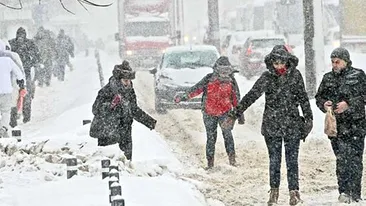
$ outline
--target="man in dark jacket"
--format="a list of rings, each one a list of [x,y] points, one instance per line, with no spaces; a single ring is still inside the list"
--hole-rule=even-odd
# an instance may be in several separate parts
[[[56,42],[56,65],[55,72],[57,77],[60,81],[64,81],[65,75],[65,68],[67,64],[69,66],[71,70],[72,66],[70,62],[69,56],[73,57],[74,59],[74,45],[70,37],[66,35],[64,30],[62,29],[61,29],[57,37]]]
[[[20,27],[16,33],[16,38],[9,41],[11,47],[11,51],[18,53],[22,61],[26,79],[27,94],[24,99],[23,116],[23,122],[25,123],[30,121],[31,117],[31,108],[32,100],[34,96],[35,88],[33,80],[31,68],[35,68],[39,62],[40,58],[38,47],[36,45],[33,40],[26,38],[27,33],[24,28]],[[12,128],[16,126],[16,122],[12,122],[11,124]],[[12,116],[17,114],[12,110],[12,111]]]
[[[224,140],[226,151],[228,155],[230,165],[234,166],[236,165],[235,154],[235,147],[232,132],[232,127],[227,128],[223,128],[222,124],[227,117],[228,112],[237,105],[237,103],[240,98],[240,94],[238,86],[233,73],[235,72],[228,59],[226,56],[221,56],[216,62],[213,68],[213,73],[208,74],[200,81],[192,87],[183,95],[177,95],[175,102],[185,101],[202,93],[202,108],[203,118],[206,130],[207,139],[206,148],[206,156],[208,164],[207,169],[213,168],[214,164],[215,145],[217,138],[217,126],[220,125]]]
[[[232,118],[231,122],[227,122],[227,124],[232,124],[234,120],[238,117],[261,96],[265,92],[265,105],[261,132],[265,139],[268,150],[270,162],[270,184],[271,190],[268,205],[272,205],[277,203],[279,193],[282,149],[282,141],[284,141],[287,170],[288,188],[290,192],[290,205],[296,205],[301,201],[299,191],[299,181],[298,160],[300,139],[305,139],[312,127],[313,116],[308,97],[305,90],[304,81],[300,72],[296,67],[298,64],[298,58],[288,52],[284,45],[279,45],[274,47],[270,54],[265,57],[265,62],[268,70],[263,73],[251,89],[241,100],[237,107],[229,114]],[[299,105],[301,107],[304,117],[299,116]]]
[[[154,119],[146,113],[137,105],[136,96],[131,80],[135,78],[135,73],[129,65],[128,61],[124,61],[121,65],[116,65],[113,71],[113,76],[109,79],[109,83],[100,90],[91,110],[95,116],[91,125],[90,132],[90,136],[98,138],[98,146],[107,146],[112,144],[119,143],[120,148],[124,153],[128,160],[132,160],[132,137],[131,133],[133,120],[136,120],[152,130],[155,128],[156,120]]]
[[[51,35],[51,31],[47,30],[42,27],[41,26],[38,30],[37,34],[35,35],[34,40],[39,49],[40,53],[40,63],[37,67],[35,78],[38,82],[38,86],[42,86],[46,83],[46,86],[50,86],[51,79],[52,75],[53,65],[53,60],[55,53],[55,41],[52,37]]]
[[[363,71],[352,67],[352,63],[349,52],[343,48],[337,48],[331,54],[332,70],[324,75],[316,96],[316,103],[320,110],[325,112],[329,106],[334,110],[337,126],[337,137],[329,137],[336,159],[336,173],[338,181],[339,201],[344,203],[348,203],[361,200],[361,185],[363,166],[362,160],[364,148],[364,140],[366,132],[365,107],[366,87],[366,76]]]

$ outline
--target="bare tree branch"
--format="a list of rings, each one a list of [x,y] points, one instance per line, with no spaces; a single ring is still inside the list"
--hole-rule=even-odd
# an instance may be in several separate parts
[[[92,6],[101,7],[108,7],[112,5],[114,3],[104,4],[97,4],[88,0],[77,0],[80,2],[85,3]]]
[[[19,7],[15,7],[7,5],[4,3],[0,2],[0,5],[4,6],[11,9],[17,10],[21,10],[23,7],[21,0],[19,0]]]
[[[87,11],[88,11],[88,10],[80,0],[77,0],[80,5]]]
[[[75,15],[75,13],[74,13],[65,7],[65,6],[62,1],[63,0],[59,0],[60,4],[62,5],[63,9],[70,13]]]
[[[88,10],[84,4],[97,7],[108,7],[112,5],[114,3],[104,4],[99,4],[95,3],[90,0],[76,0],[84,9],[88,11]],[[7,3],[0,2],[0,5],[4,6],[11,9],[18,10],[24,9],[23,8],[22,0],[18,0],[19,4],[19,7],[16,7],[5,4]],[[68,9],[66,7],[62,1],[63,0],[59,0],[60,3],[63,8],[63,9],[72,14],[76,14],[74,13]],[[41,4],[41,0],[39,0],[39,4]]]

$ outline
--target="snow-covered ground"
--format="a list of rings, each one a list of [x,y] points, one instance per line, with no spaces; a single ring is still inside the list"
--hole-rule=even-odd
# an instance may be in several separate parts
[[[61,206],[70,205],[97,206],[110,205],[108,198],[109,193],[107,180],[101,180],[101,159],[106,157],[117,162],[121,169],[120,183],[122,187],[122,195],[127,205],[164,205],[168,206],[177,205],[207,205],[203,195],[190,183],[181,179],[179,175],[184,168],[171,151],[166,143],[156,131],[151,131],[138,123],[134,123],[133,130],[134,151],[132,164],[125,160],[123,154],[116,145],[105,147],[97,147],[96,139],[88,137],[89,125],[82,126],[82,119],[92,119],[91,106],[99,88],[99,84],[95,61],[93,57],[86,58],[80,56],[73,60],[75,71],[67,73],[66,81],[62,83],[55,80],[51,88],[37,88],[36,96],[34,102],[33,119],[30,124],[18,126],[22,129],[22,141],[18,144],[14,138],[0,139],[0,206],[40,206],[57,205]],[[70,179],[66,178],[66,169],[65,158],[69,153],[78,158],[78,175]],[[110,77],[112,65],[119,62],[103,62],[106,77]]]
[[[234,129],[238,167],[229,167],[220,133],[216,148],[215,168],[208,172],[202,168],[206,163],[204,154],[205,144],[205,133],[200,110],[171,110],[167,115],[160,115],[154,112],[153,77],[147,72],[139,72],[134,82],[140,106],[158,120],[156,131],[150,131],[138,123],[134,123],[133,131],[134,149],[132,165],[126,161],[116,145],[102,148],[96,146],[96,140],[88,136],[88,125],[82,126],[82,119],[92,119],[91,105],[100,87],[95,58],[78,56],[73,62],[76,70],[67,73],[66,81],[62,83],[55,80],[51,88],[37,88],[32,123],[18,126],[23,130],[22,142],[18,143],[10,139],[0,139],[0,206],[28,206],[62,205],[99,206],[108,205],[108,183],[101,179],[100,159],[107,157],[119,163],[121,170],[122,195],[128,205],[165,205],[169,206],[190,205],[224,205],[231,206],[254,205],[265,205],[268,198],[268,160],[266,147],[263,138],[260,134],[260,127],[264,101],[263,97],[246,111],[246,125],[236,125]],[[316,107],[313,99],[311,101],[314,117],[314,129],[305,142],[301,144],[300,161],[300,191],[305,205],[337,205],[337,187],[335,173],[335,159],[328,140],[323,133],[323,124],[324,116]],[[71,179],[66,179],[66,166],[63,159],[67,153],[78,157],[79,174]],[[106,79],[110,76],[114,64],[118,63],[118,58],[102,53],[102,63]],[[280,190],[279,205],[287,205],[288,196],[285,164],[282,168],[282,184]],[[242,95],[250,89],[256,79],[247,80],[243,77],[237,76]],[[366,68],[365,55],[359,54],[350,54],[356,67]],[[326,51],[325,57],[326,63],[330,62],[329,57],[330,51]],[[322,78],[322,72],[318,70],[318,80]],[[300,55],[300,67],[303,59]],[[366,205],[366,203],[360,203],[355,205]],[[325,71],[330,68],[320,70]]]

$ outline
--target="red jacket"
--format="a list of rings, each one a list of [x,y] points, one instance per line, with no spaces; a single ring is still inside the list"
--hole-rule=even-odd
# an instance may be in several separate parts
[[[209,115],[216,116],[220,116],[226,113],[232,109],[232,108],[237,106],[238,100],[240,97],[240,93],[236,81],[234,77],[232,77],[231,81],[223,82],[215,77],[211,74],[207,75],[199,82],[191,88],[188,92],[188,97],[192,98],[202,93],[203,93],[202,98],[202,107],[203,111]]]

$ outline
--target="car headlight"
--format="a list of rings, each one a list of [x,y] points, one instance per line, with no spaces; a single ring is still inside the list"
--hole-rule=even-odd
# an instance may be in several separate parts
[[[128,55],[132,55],[134,53],[130,50],[127,50],[126,53]]]

